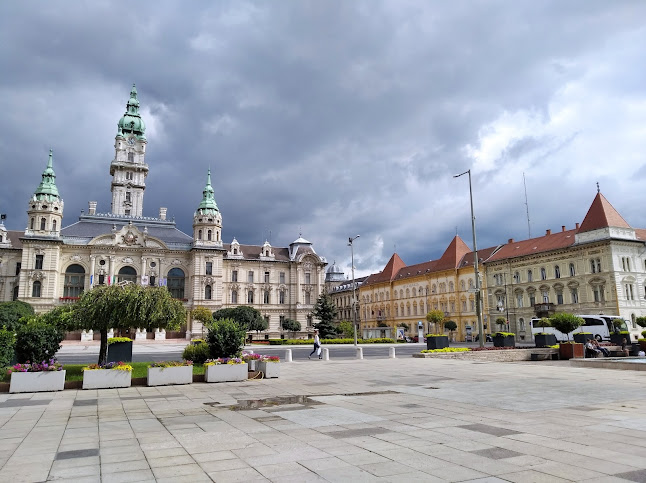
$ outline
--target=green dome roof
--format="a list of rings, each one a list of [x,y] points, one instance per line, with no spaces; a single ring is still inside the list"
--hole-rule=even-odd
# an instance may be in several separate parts
[[[198,208],[197,212],[201,214],[212,213],[218,212],[219,210],[215,201],[214,196],[214,192],[213,188],[211,184],[211,174],[209,168],[207,178],[207,183],[203,191],[203,198]]]
[[[48,164],[42,175],[42,180],[34,194],[34,198],[41,201],[45,200],[48,201],[58,200],[60,197],[55,181],[56,176],[53,167],[53,152],[50,148]]]
[[[133,83],[133,87],[131,91],[129,100],[126,107],[126,111],[118,123],[118,135],[123,135],[127,133],[132,133],[141,139],[145,140],[145,124],[139,113],[139,102],[137,98],[137,92],[136,87]]]

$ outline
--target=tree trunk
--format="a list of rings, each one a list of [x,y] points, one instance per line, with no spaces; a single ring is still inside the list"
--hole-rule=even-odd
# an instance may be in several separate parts
[[[98,364],[105,364],[107,359],[107,352],[108,346],[107,342],[108,336],[107,338],[108,330],[106,329],[101,329],[100,334],[101,334],[100,345],[99,357]]]

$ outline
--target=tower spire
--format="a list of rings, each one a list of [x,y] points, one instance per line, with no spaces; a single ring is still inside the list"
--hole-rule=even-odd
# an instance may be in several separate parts
[[[207,174],[207,182],[205,187],[203,191],[203,197],[201,202],[198,208],[198,212],[205,213],[205,211],[219,211],[216,203],[214,197],[214,190],[211,183],[211,171],[209,167]]]
[[[34,194],[35,199],[42,201],[44,200],[49,201],[59,200],[60,196],[55,181],[56,176],[53,167],[53,150],[50,148],[48,161],[46,169],[43,172],[41,181]]]

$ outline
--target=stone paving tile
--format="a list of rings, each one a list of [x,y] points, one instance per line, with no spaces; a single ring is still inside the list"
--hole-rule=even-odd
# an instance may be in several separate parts
[[[146,470],[150,469],[149,463],[144,459],[139,459],[135,460],[123,461],[118,462],[108,463],[102,460],[101,465],[101,471],[102,475],[106,475],[116,473],[135,471],[142,470]]]
[[[207,475],[215,481],[220,481],[229,483],[250,482],[266,482],[271,481],[260,474],[256,469],[248,467],[248,468],[236,469],[212,472]]]
[[[327,481],[341,483],[350,481],[354,482],[378,482],[380,478],[356,466],[345,466],[347,467],[332,468],[319,471],[318,474]]]
[[[156,482],[155,478],[151,470],[147,469],[148,470],[137,470],[133,471],[116,473],[108,474],[102,474],[101,479],[102,483],[117,483],[140,482]]]
[[[533,470],[526,470],[514,473],[508,473],[504,475],[505,480],[517,483],[563,483],[571,481],[551,475]]]
[[[155,469],[155,468],[171,466],[188,465],[193,464],[196,462],[189,454],[176,456],[156,457],[154,451],[147,459],[149,464],[151,468]]]
[[[53,465],[49,474],[49,479],[63,479],[90,476],[100,476],[100,467],[97,463],[96,465],[74,466],[56,467]]]

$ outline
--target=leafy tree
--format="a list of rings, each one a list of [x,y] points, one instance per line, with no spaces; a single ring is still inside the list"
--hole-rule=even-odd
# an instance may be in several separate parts
[[[283,321],[282,326],[283,330],[291,332],[297,332],[301,330],[301,325],[298,321],[291,319],[288,318]]]
[[[76,324],[74,317],[74,305],[61,305],[45,313],[39,315],[38,318],[43,321],[64,331],[65,332],[75,330]]]
[[[437,310],[430,310],[426,315],[426,320],[430,323],[434,324],[436,331],[438,334],[442,332],[441,325],[444,320],[445,316],[443,311]]]
[[[339,334],[347,338],[352,337],[353,337],[354,333],[354,329],[353,324],[351,321],[343,320],[338,324],[337,329],[339,332]]]
[[[0,303],[0,327],[4,326],[9,330],[16,331],[20,324],[19,322],[22,317],[29,317],[34,315],[34,309],[30,304],[20,301],[11,301],[9,302],[4,302]]]
[[[207,327],[207,340],[210,350],[210,354],[212,358],[227,357],[236,357],[240,355],[244,342],[246,334],[246,330],[237,322],[232,319],[220,319],[208,324]]]
[[[237,323],[247,331],[251,331],[253,330],[260,331],[268,329],[266,321],[260,312],[255,308],[248,306],[236,306],[238,307],[221,309],[213,313],[213,320],[218,320],[226,318],[234,320]]]
[[[172,298],[169,291],[164,287],[150,287],[133,284],[129,284],[124,286],[116,285],[107,286],[101,285],[83,293],[77,303],[73,307],[74,321],[77,328],[90,329],[101,332],[101,341],[98,364],[106,363],[107,353],[107,333],[110,328],[144,328],[149,329],[160,328],[177,329],[185,322],[186,312],[181,302]]]
[[[535,325],[537,325],[543,329],[543,332],[546,327],[551,327],[551,323],[549,318],[545,317],[543,317],[537,321]]]
[[[555,314],[549,318],[552,327],[561,332],[567,335],[569,341],[569,333],[573,331],[584,323],[583,319],[574,315],[569,313],[562,312]]]
[[[495,319],[495,324],[498,325],[500,331],[503,331],[505,327],[507,322],[505,318],[501,316]]]
[[[0,369],[11,364],[14,355],[15,343],[15,336],[14,331],[5,329],[0,327]]]
[[[457,325],[455,321],[451,320],[447,320],[449,321],[444,322],[444,328],[448,330],[451,333],[455,330],[457,329]]]
[[[40,362],[47,361],[55,356],[56,352],[61,348],[60,342],[64,339],[65,331],[59,327],[45,321],[43,316],[32,316],[27,322],[18,327],[16,334],[16,343],[15,345],[17,361],[21,363],[30,362]]]
[[[643,328],[646,328],[646,316],[639,316],[641,317],[637,317],[635,321],[637,325],[638,325]]]
[[[410,331],[410,325],[404,322],[402,322],[398,324],[398,327],[402,327],[405,328],[406,331]]]
[[[203,306],[199,306],[191,310],[191,315],[192,319],[197,320],[202,323],[202,332],[205,325],[213,320],[212,316],[212,312],[207,308]]]
[[[334,319],[337,315],[337,309],[330,296],[324,292],[319,296],[312,312],[312,315],[321,321],[314,326],[319,332],[321,338],[333,338],[337,334],[333,322]]]

